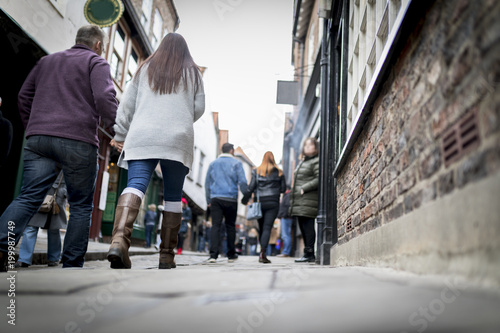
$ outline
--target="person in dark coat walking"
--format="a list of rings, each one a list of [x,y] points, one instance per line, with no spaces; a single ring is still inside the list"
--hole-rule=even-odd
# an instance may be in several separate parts
[[[280,200],[280,194],[285,192],[286,188],[286,184],[284,175],[281,169],[279,169],[275,161],[272,152],[268,151],[264,155],[261,165],[252,171],[252,178],[245,194],[241,202],[246,205],[248,202],[252,193],[258,194],[258,199],[261,203],[262,213],[262,218],[258,219],[259,227],[259,235],[261,250],[259,258],[259,262],[264,263],[272,263],[266,256],[266,251],[268,247],[271,234],[271,230],[278,213]]]
[[[68,191],[68,197],[70,213],[67,230],[64,240],[62,259],[63,267],[83,267],[85,254],[87,250],[98,166],[98,128],[102,122],[104,129],[114,124],[118,104],[109,65],[101,55],[105,47],[106,34],[96,25],[87,25],[78,29],[74,46],[69,49],[42,57],[28,75],[18,95],[18,109],[25,129],[26,141],[24,152],[23,186],[19,195],[7,208],[0,217],[0,271],[7,271],[7,253],[13,237],[15,246],[33,215],[37,212],[46,195],[62,169]]]
[[[183,246],[184,241],[189,228],[189,225],[192,219],[192,212],[190,208],[187,204],[187,199],[183,198],[181,199],[182,205],[182,214],[181,225],[178,234],[177,255],[181,255],[182,254]]]
[[[290,197],[290,216],[296,217],[304,240],[304,254],[302,258],[295,260],[295,262],[315,262],[314,248],[316,237],[314,224],[318,213],[318,197],[319,175],[319,167],[318,144],[317,140],[312,137],[308,137],[304,143],[302,153],[302,160],[297,167],[294,173],[294,182]]]
[[[156,205],[153,203],[148,205],[148,210],[145,215],[144,219],[145,231],[145,237],[146,243],[145,248],[149,248],[151,247],[151,243],[152,233],[154,229],[156,221],[157,214],[156,211]]]
[[[52,195],[56,192],[56,202],[59,208],[59,214],[54,214],[51,212],[46,213],[38,211],[32,218],[29,223],[24,232],[19,249],[19,258],[15,265],[16,268],[21,267],[29,267],[32,263],[32,258],[34,251],[38,233],[40,228],[47,229],[48,246],[47,253],[48,266],[58,266],[61,255],[61,240],[60,229],[66,229],[67,225],[66,207],[67,197],[67,192],[62,173],[60,173],[56,181],[46,195]]]

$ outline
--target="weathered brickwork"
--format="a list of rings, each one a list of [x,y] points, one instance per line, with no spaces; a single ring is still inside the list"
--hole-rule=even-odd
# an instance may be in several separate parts
[[[174,32],[174,28],[176,23],[174,17],[174,3],[170,0],[153,0],[153,9],[151,13],[151,18],[150,16],[151,23],[147,32],[146,32],[148,36],[151,36],[154,22],[154,10],[157,8],[160,12],[160,14],[163,20],[163,28],[170,32]],[[142,15],[142,4],[143,0],[132,0],[132,3],[139,17]]]
[[[386,224],[425,205],[429,202],[458,190],[469,184],[500,171],[500,96],[498,88],[500,80],[500,2],[494,0],[476,1],[461,0],[457,1],[436,1],[414,30],[407,42],[369,116],[362,133],[358,138],[344,168],[337,178],[338,216],[338,230],[339,244],[345,243],[357,236]],[[479,145],[448,166],[444,163],[442,141],[445,133],[472,112],[478,115]],[[346,222],[349,218],[352,224],[352,231],[346,231]]]

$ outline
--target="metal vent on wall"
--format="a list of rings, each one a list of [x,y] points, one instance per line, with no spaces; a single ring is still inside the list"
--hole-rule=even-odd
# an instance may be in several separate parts
[[[458,160],[467,153],[479,146],[480,140],[479,129],[478,125],[477,112],[474,110],[461,119],[459,122],[446,132],[442,139],[442,148],[444,163],[446,167]]]
[[[352,217],[349,217],[346,222],[346,232],[349,232],[353,230],[352,219]]]

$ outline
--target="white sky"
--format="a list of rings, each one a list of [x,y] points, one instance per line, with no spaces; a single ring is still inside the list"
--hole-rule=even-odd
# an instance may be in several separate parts
[[[260,165],[264,153],[269,150],[273,153],[278,164],[282,157],[284,113],[292,111],[292,106],[276,104],[277,80],[293,81],[293,71],[291,61],[293,0],[173,0],[181,21],[177,32],[183,35],[187,42],[195,62],[200,66],[208,67],[205,73],[205,90],[207,102],[206,112],[219,112],[219,125],[221,129],[229,130],[229,141],[236,146],[240,146],[256,165]]]

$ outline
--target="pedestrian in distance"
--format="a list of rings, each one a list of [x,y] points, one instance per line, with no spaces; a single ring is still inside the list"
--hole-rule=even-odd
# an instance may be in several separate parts
[[[24,149],[24,163],[23,184],[19,196],[9,205],[0,218],[0,271],[6,271],[8,242],[8,232],[11,237],[13,232],[16,245],[33,215],[37,212],[45,197],[62,169],[67,188],[70,214],[63,247],[62,258],[63,267],[83,267],[84,257],[87,250],[98,164],[98,129],[101,119],[103,128],[113,125],[118,104],[109,65],[101,56],[107,36],[97,25],[86,25],[77,30],[75,45],[67,50],[51,54],[41,58],[28,75],[18,95],[18,107],[22,122],[25,128],[26,142]]]
[[[133,226],[153,172],[159,162],[163,177],[164,208],[160,234],[161,239],[160,248],[159,269],[168,269],[176,267],[174,250],[177,245],[182,216],[182,190],[185,178],[191,167],[193,159],[194,137],[193,124],[203,115],[205,108],[205,99],[203,83],[199,68],[194,62],[185,39],[178,33],[169,33],[163,39],[157,49],[138,69],[123,95],[117,113],[114,138],[110,143],[121,152],[118,163],[121,168],[128,168],[128,179],[127,186],[120,195],[117,205],[111,243],[107,258],[112,268],[131,268],[131,262],[128,253]]]
[[[221,234],[221,225],[224,218],[225,223],[227,246],[227,255],[229,263],[239,258],[235,251],[235,245],[236,229],[235,224],[237,213],[238,187],[243,194],[247,189],[247,182],[241,162],[234,158],[234,146],[229,143],[222,144],[222,154],[214,161],[210,163],[207,173],[205,182],[206,200],[211,212],[212,219],[212,223],[210,239],[210,254],[209,263],[215,263],[219,255],[219,250]]]
[[[183,246],[184,241],[189,228],[189,223],[191,222],[192,218],[192,213],[190,208],[187,204],[187,200],[184,198],[182,198],[182,216],[181,225],[178,234],[177,256],[182,254]]]
[[[291,188],[287,185],[287,190],[283,195],[281,201],[279,210],[277,218],[280,218],[281,229],[280,230],[281,238],[283,242],[283,248],[282,252],[276,256],[281,257],[291,257],[292,238],[291,233],[291,228],[293,220],[289,214],[290,202],[290,192]]]
[[[248,239],[247,243],[248,242],[250,249],[249,249],[251,257],[252,256],[257,255],[258,234],[257,230],[255,228],[251,228],[247,235]]]
[[[205,238],[207,227],[207,222],[208,221],[204,220],[198,226],[198,241],[197,252],[205,252],[206,240],[206,236]]]
[[[252,171],[252,177],[249,186],[242,199],[242,203],[246,205],[253,193],[255,202],[257,193],[258,198],[261,203],[262,217],[258,219],[259,231],[259,237],[261,249],[259,257],[259,262],[264,263],[272,263],[266,256],[266,251],[268,247],[271,234],[271,230],[278,213],[280,201],[280,195],[286,191],[286,183],[284,175],[282,171],[277,165],[272,152],[268,151],[263,156],[261,165]]]
[[[211,227],[212,225],[211,220],[209,220],[206,222],[205,237],[207,245],[207,250],[206,248],[205,252],[209,251],[211,243]]]
[[[61,258],[61,238],[60,229],[67,229],[66,205],[67,199],[67,190],[64,182],[62,173],[60,173],[56,181],[52,186],[47,195],[52,195],[56,192],[56,203],[60,209],[57,214],[42,212],[38,211],[31,219],[28,225],[24,231],[19,250],[19,257],[14,268],[23,267],[29,267],[32,263],[32,259],[38,235],[39,229],[42,228],[47,230],[47,254],[48,266],[58,266]]]
[[[161,227],[163,218],[163,214],[162,213],[164,210],[164,206],[162,205],[158,205],[158,210],[160,213],[157,226],[156,227],[156,242],[154,246],[156,250],[159,250],[161,242],[161,236],[160,238],[161,231]]]
[[[318,200],[319,168],[318,143],[315,138],[309,137],[304,142],[302,152],[302,159],[294,172],[294,182],[290,197],[290,208],[289,215],[297,218],[300,230],[302,234],[304,242],[304,255],[300,259],[296,259],[295,262],[315,262],[314,246],[316,237],[314,224],[318,211]]]
[[[156,206],[153,202],[152,204],[148,205],[148,210],[145,215],[144,219],[145,231],[145,237],[146,243],[145,248],[150,248],[151,246],[151,241],[152,233],[154,229],[156,221],[157,214],[156,211]]]
[[[271,229],[269,243],[266,252],[267,256],[276,256],[278,249],[279,245],[280,225],[280,220],[276,218]]]

